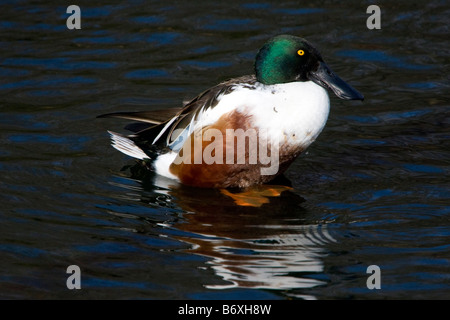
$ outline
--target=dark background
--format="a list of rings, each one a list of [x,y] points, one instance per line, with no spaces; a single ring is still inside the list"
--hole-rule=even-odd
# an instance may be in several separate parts
[[[368,1],[182,1],[75,2],[81,9],[81,30],[66,29],[66,7],[59,1],[2,1],[0,16],[0,298],[9,299],[429,299],[449,299],[449,97],[449,5],[447,1],[380,1],[382,30],[368,30],[366,26]],[[125,122],[94,118],[106,112],[147,110],[179,107],[182,102],[223,80],[253,72],[253,58],[266,39],[278,34],[300,35],[315,44],[333,70],[365,95],[365,102],[341,101],[331,94],[331,111],[327,125],[315,143],[286,172],[295,189],[258,208],[242,208],[216,190],[200,190],[179,186],[148,173],[144,174],[128,167],[135,162],[110,147],[106,129],[120,131]],[[81,268],[81,290],[66,289],[66,268],[74,263]],[[366,286],[368,265],[378,265],[381,270],[381,290],[369,290]]]

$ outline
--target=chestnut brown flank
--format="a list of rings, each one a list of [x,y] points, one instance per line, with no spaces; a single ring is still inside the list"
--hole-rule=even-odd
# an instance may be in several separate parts
[[[255,184],[259,184],[268,182],[286,170],[290,163],[302,152],[301,148],[290,146],[281,142],[279,153],[279,169],[277,174],[273,175],[261,175],[261,168],[266,167],[271,165],[262,165],[259,160],[258,149],[258,143],[252,145],[247,140],[245,144],[245,160],[244,164],[237,164],[237,140],[235,137],[233,145],[227,144],[226,133],[226,129],[241,129],[245,131],[251,128],[258,130],[251,125],[251,116],[243,114],[237,111],[233,111],[224,115],[215,123],[209,126],[204,127],[201,132],[193,133],[185,143],[191,143],[190,154],[184,154],[182,149],[178,156],[184,161],[175,161],[170,167],[171,173],[178,177],[183,184],[200,187],[226,188],[229,187],[246,187]],[[194,137],[201,139],[204,133],[211,129],[216,129],[221,132],[223,139],[222,143],[223,149],[223,159],[222,163],[207,164],[203,162],[203,153],[205,148],[215,141],[202,141],[202,148],[194,148]],[[234,155],[234,159],[233,164],[226,164],[227,149],[229,153]],[[250,154],[258,154],[256,164],[249,164]],[[195,164],[193,159],[202,159],[202,164]],[[270,154],[270,143],[267,148],[268,157]],[[229,150],[234,147],[233,151]]]

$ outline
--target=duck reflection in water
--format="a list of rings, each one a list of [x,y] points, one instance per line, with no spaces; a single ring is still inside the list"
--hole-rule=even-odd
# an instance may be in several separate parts
[[[335,241],[329,233],[326,225],[312,224],[306,221],[307,211],[301,205],[305,200],[290,187],[286,186],[287,178],[283,182],[285,188],[278,195],[264,192],[275,187],[269,186],[261,192],[261,186],[257,187],[257,194],[263,194],[262,204],[256,206],[238,205],[239,201],[247,202],[240,192],[229,190],[225,192],[215,189],[202,189],[184,186],[145,170],[141,171],[142,165],[130,167],[131,179],[140,181],[144,192],[158,195],[153,200],[147,196],[140,198],[144,202],[149,203],[165,197],[185,212],[181,221],[169,222],[169,226],[185,232],[177,238],[192,245],[188,252],[211,258],[207,265],[226,282],[220,285],[214,284],[204,284],[207,288],[224,289],[237,287],[252,288],[277,289],[283,290],[301,288],[310,288],[325,283],[310,276],[323,272],[323,258],[326,254],[325,246]]]

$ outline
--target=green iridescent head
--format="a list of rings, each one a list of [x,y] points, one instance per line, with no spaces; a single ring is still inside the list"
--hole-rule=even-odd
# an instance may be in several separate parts
[[[278,84],[299,81],[312,81],[325,88],[330,89],[339,97],[343,99],[354,99],[363,100],[363,96],[340,78],[327,66],[318,50],[313,45],[303,38],[289,35],[280,35],[269,40],[259,51],[255,60],[255,71],[257,80],[262,83],[268,85]]]

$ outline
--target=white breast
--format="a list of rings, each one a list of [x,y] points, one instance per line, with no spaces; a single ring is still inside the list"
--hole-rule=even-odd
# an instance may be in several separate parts
[[[241,112],[252,115],[253,126],[261,130],[265,130],[269,136],[276,137],[282,142],[286,142],[292,145],[299,145],[305,148],[311,144],[317,137],[325,126],[328,116],[330,107],[328,94],[325,89],[310,81],[306,82],[294,82],[282,84],[270,85],[266,85],[258,84],[256,88],[238,87],[231,94],[223,96],[218,104],[210,115],[211,120],[216,119],[221,115],[234,109]]]

